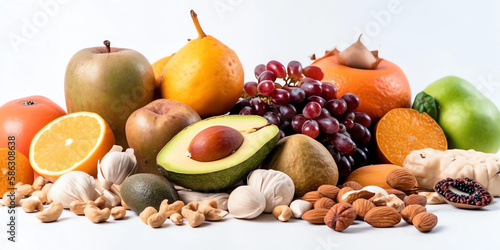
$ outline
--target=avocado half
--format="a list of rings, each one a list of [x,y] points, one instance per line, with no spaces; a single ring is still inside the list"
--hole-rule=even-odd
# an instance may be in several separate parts
[[[260,116],[248,115],[225,115],[213,117],[194,123],[187,127],[170,140],[159,153],[157,157],[158,169],[167,179],[183,187],[195,190],[208,192],[219,191],[225,189],[234,185],[247,176],[252,170],[256,169],[271,151],[279,140],[279,128],[274,125],[270,125],[266,119]],[[239,131],[243,134],[244,138],[243,142],[238,149],[226,157],[221,159],[209,162],[202,162],[194,160],[188,157],[187,150],[192,139],[201,131],[209,127],[219,125],[231,127]]]

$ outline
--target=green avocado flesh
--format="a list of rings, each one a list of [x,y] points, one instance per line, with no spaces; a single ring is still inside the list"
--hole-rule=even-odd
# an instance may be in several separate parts
[[[240,181],[248,175],[248,173],[257,168],[278,142],[279,138],[279,130],[277,126],[273,125],[268,125],[268,121],[264,118],[259,116],[226,115],[209,118],[195,123],[187,127],[176,135],[160,152],[157,157],[158,168],[163,175],[171,181],[186,188],[196,190],[209,192],[218,191],[232,186]],[[244,139],[240,147],[231,154],[224,158],[209,162],[202,162],[194,160],[188,157],[187,150],[191,141],[198,133],[206,128],[219,125],[231,127],[243,133]]]

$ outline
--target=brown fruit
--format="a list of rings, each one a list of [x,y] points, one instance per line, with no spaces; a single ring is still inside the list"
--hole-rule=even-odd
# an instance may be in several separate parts
[[[342,196],[346,193],[350,191],[352,191],[354,190],[350,187],[345,187],[340,189],[336,199],[337,199],[337,203],[340,203],[342,200]]]
[[[386,180],[388,173],[395,169],[401,169],[402,167],[396,165],[390,164],[378,164],[376,165],[370,165],[359,168],[355,170],[347,177],[346,182],[351,181],[355,181],[364,186],[369,186],[371,185],[380,187],[385,189],[387,188],[391,188],[386,182]]]
[[[427,199],[426,197],[422,195],[412,194],[405,198],[404,201],[407,206],[410,205],[414,204],[418,204],[425,207],[427,203]]]
[[[416,215],[413,219],[413,225],[421,232],[426,232],[430,231],[437,225],[438,221],[438,220],[437,216],[431,213],[425,212]]]
[[[317,201],[323,197],[318,191],[311,191],[303,195],[301,199],[309,202],[313,205],[314,205],[316,201]]]
[[[389,172],[386,178],[386,181],[388,185],[395,189],[402,190],[400,191],[405,191],[413,189],[417,184],[417,181],[415,177],[409,170],[402,168],[398,169],[396,169]]]
[[[316,190],[323,196],[329,198],[335,201],[340,190],[337,186],[325,184],[326,185],[322,185]]]
[[[416,215],[420,213],[427,212],[426,208],[418,204],[413,204],[405,207],[400,213],[402,217],[407,223],[412,224],[413,219]]]
[[[360,198],[353,202],[353,204],[352,204],[356,212],[357,216],[358,219],[363,220],[367,212],[373,208],[375,208],[376,207],[374,203],[366,199]]]
[[[326,215],[329,211],[328,209],[314,209],[306,212],[302,215],[302,219],[307,221],[313,224],[325,224],[324,219]]]
[[[391,227],[397,224],[401,221],[401,216],[395,208],[386,206],[382,206],[380,207],[376,207],[369,210],[366,214],[364,218],[365,221],[369,224],[374,227]]]
[[[204,162],[208,162],[221,159],[229,155],[237,149],[243,143],[244,137],[240,132],[233,128],[225,126],[213,126],[200,131],[192,140],[188,148],[188,152],[193,160]]]
[[[321,209],[321,208],[325,209],[329,209],[335,205],[336,204],[333,200],[329,198],[324,197],[322,198],[321,198],[314,203],[314,209]]]
[[[343,202],[336,204],[329,210],[324,219],[324,223],[329,227],[337,231],[342,231],[346,229],[353,223],[356,218],[356,213],[354,207],[348,203]]]
[[[342,187],[350,187],[354,190],[360,190],[364,187],[362,185],[355,181],[347,181],[342,184]]]

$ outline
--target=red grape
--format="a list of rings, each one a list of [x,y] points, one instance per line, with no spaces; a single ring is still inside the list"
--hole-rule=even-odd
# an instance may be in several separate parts
[[[347,106],[347,110],[352,111],[354,111],[359,105],[359,98],[355,95],[351,93],[346,93],[340,98],[346,101]]]
[[[361,140],[361,144],[365,145],[369,143],[371,139],[371,133],[369,129],[365,127],[364,128],[365,132],[363,138]]]
[[[306,121],[305,121],[302,127],[301,133],[308,136],[312,138],[316,138],[319,134],[320,131],[318,123],[314,120],[308,120]]]
[[[329,116],[331,117],[327,117],[317,120],[320,130],[325,133],[329,134],[333,134],[338,132],[339,130],[339,124],[338,120],[333,117]]]
[[[348,119],[345,119],[341,121],[342,124],[346,126],[347,129],[351,129],[354,125],[354,122],[353,121]]]
[[[344,124],[340,123],[339,125],[339,129],[338,133],[345,133],[347,130],[346,126]]]
[[[345,101],[342,99],[334,99],[327,101],[327,103],[325,104],[325,108],[332,114],[335,116],[339,116],[343,114],[347,109],[347,105]]]
[[[311,95],[313,96],[309,96],[307,99],[308,101],[312,101],[317,102],[321,105],[322,108],[326,102],[324,98],[320,97],[321,96]]]
[[[301,103],[305,100],[306,96],[306,95],[305,91],[300,88],[295,87],[291,87],[289,92],[290,94],[290,102],[293,103]]]
[[[355,114],[352,112],[348,112],[344,114],[344,120],[347,120],[354,121],[355,117]]]
[[[297,115],[297,112],[295,107],[289,103],[288,103],[281,105],[279,108],[280,113],[281,113],[283,118],[287,120],[290,120]]]
[[[308,120],[303,115],[299,114],[292,119],[291,124],[292,128],[297,132],[301,132],[302,130],[302,128],[303,124]]]
[[[270,95],[272,101],[277,104],[280,105],[282,105],[289,102],[290,100],[290,94],[288,91],[281,89],[275,89]]]
[[[285,78],[287,74],[285,67],[279,62],[275,60],[270,60],[272,61],[269,61],[266,67],[266,69],[274,72],[277,78]]]
[[[290,61],[287,66],[287,69],[288,75],[292,82],[295,82],[301,79],[302,75],[302,66],[300,62],[296,61]]]
[[[352,127],[352,128],[349,129],[349,134],[351,135],[352,139],[356,140],[360,140],[364,137],[365,133],[365,129],[362,125],[358,123],[354,123]]]
[[[371,118],[366,114],[362,112],[354,112],[355,116],[355,117],[354,121],[358,123],[359,123],[365,127],[369,127],[371,124]]]
[[[335,86],[332,84],[328,82],[322,82],[322,92],[321,97],[322,97],[327,101],[332,99],[336,99],[337,90]]]
[[[322,109],[321,105],[317,102],[308,102],[310,103],[306,104],[302,111],[302,114],[308,119],[313,119],[317,117],[321,114],[321,109]]]
[[[239,115],[255,115],[255,112],[253,108],[249,106],[245,106],[247,107],[243,107],[239,113]]]
[[[352,169],[349,161],[346,156],[342,156],[340,160],[337,162],[337,166],[339,171],[339,178],[345,179],[346,177],[350,175]]]
[[[267,112],[262,116],[267,119],[270,124],[273,124],[277,126],[280,126],[281,124],[280,118],[275,113],[271,112]]]
[[[231,108],[230,113],[233,114],[239,114],[240,111],[245,107],[250,106],[249,100],[245,98],[246,99],[241,98],[243,99],[239,99],[237,103]]]
[[[346,154],[350,153],[355,147],[355,143],[349,137],[342,133],[336,133],[332,135],[332,143],[339,152],[345,155]]]
[[[267,96],[271,94],[275,89],[275,87],[274,82],[273,82],[269,80],[263,80],[258,84],[257,89],[260,94]]]
[[[257,87],[257,82],[251,81],[250,82],[246,82],[244,85],[244,90],[248,95],[253,97],[257,96],[258,92]]]
[[[322,69],[316,66],[311,65],[311,66],[304,67],[302,72],[304,76],[312,78],[317,80],[320,81],[323,79],[324,75]]]
[[[265,80],[271,80],[273,82],[277,81],[276,80],[276,76],[274,72],[267,70],[265,70],[259,75],[258,80],[259,83]]]
[[[257,80],[259,77],[262,73],[262,72],[266,70],[266,66],[264,64],[260,64],[256,66],[254,70],[254,74]]]
[[[260,98],[256,97],[251,100],[250,103],[253,108],[255,112],[255,114],[262,116],[263,115],[269,110],[269,106],[263,101]]]
[[[300,88],[303,89],[307,96],[310,96],[315,95],[320,96],[322,92],[321,82],[317,81],[312,81],[308,82],[305,82],[300,85]]]

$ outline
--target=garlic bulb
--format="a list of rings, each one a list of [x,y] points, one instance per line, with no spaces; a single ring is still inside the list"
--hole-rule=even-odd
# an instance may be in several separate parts
[[[312,209],[312,204],[308,201],[298,199],[291,202],[290,207],[290,208],[292,211],[293,216],[296,218],[301,218],[304,213]]]
[[[193,201],[199,201],[199,202],[204,200],[211,199],[215,200],[217,203],[218,208],[222,210],[226,210],[228,209],[228,205],[227,205],[229,194],[227,193],[204,193],[186,190],[178,190],[178,193],[181,200],[186,204],[187,204]]]
[[[69,208],[70,203],[75,200],[84,202],[90,200],[94,201],[98,196],[98,194],[95,189],[95,182],[93,177],[84,172],[78,171],[72,171],[74,172],[69,172],[59,177],[50,190],[49,195],[54,202],[61,202],[65,208]]]
[[[248,185],[253,187],[260,191],[261,194],[263,194],[266,200],[266,206],[264,212],[271,213],[275,207],[279,205],[289,205],[293,199],[295,191],[295,187],[293,182],[291,178],[286,174],[280,171],[259,169],[253,171],[249,174],[247,179]]]
[[[231,192],[228,199],[228,205],[229,213],[233,215],[236,218],[248,219],[252,219],[258,217],[264,211],[266,204],[265,198],[258,190],[253,187],[249,186],[240,186]]]
[[[125,179],[127,177],[135,173],[137,166],[137,161],[132,148],[128,148],[125,152],[122,152],[123,148],[115,144],[110,151],[106,154],[98,164],[98,178],[102,185],[103,189],[109,190],[113,184],[121,184]]]

